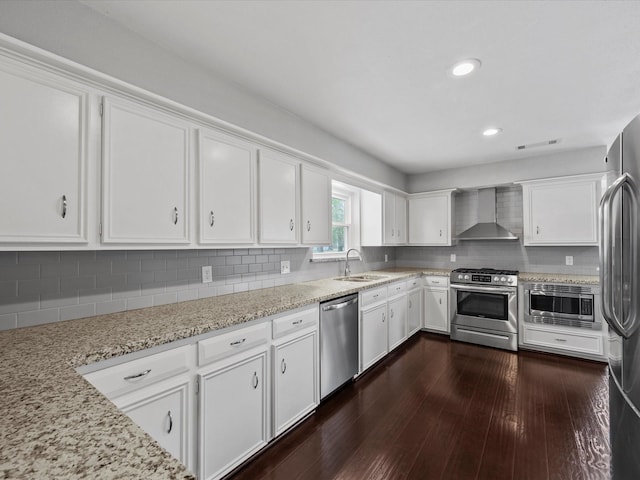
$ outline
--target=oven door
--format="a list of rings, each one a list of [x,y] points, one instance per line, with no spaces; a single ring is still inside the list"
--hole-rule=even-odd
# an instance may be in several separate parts
[[[503,332],[517,333],[517,290],[513,288],[483,286],[451,285],[452,324],[462,326],[473,327]]]

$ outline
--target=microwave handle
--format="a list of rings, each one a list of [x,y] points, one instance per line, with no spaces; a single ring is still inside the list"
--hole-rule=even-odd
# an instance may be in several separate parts
[[[603,317],[610,327],[619,335],[628,339],[640,325],[637,316],[637,295],[633,295],[631,300],[632,304],[629,310],[629,317],[623,322],[617,316],[613,304],[613,293],[614,281],[613,260],[611,254],[614,233],[613,228],[614,205],[613,201],[618,192],[627,191],[630,200],[631,212],[629,218],[631,223],[630,228],[634,234],[630,235],[631,246],[630,244],[632,272],[630,289],[634,293],[638,282],[638,256],[637,227],[638,205],[638,189],[633,179],[629,174],[625,173],[620,177],[607,189],[600,202],[600,280],[602,291],[601,302]]]

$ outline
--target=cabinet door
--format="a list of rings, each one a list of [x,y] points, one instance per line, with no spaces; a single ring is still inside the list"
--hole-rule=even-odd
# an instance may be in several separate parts
[[[400,297],[388,302],[388,334],[389,352],[407,339],[407,298],[405,294]]]
[[[597,226],[597,210],[598,202],[596,181],[569,181],[562,183],[552,183],[548,185],[532,185],[525,189],[525,195],[529,195],[525,203],[528,207],[528,215],[529,221],[524,223],[529,232],[525,232],[525,240],[527,245],[562,245],[596,245],[598,241]]]
[[[0,154],[3,172],[0,176],[0,200],[2,207],[0,218],[0,242],[29,242],[86,243],[85,212],[85,191],[87,155],[86,148],[87,94],[73,84],[59,80],[55,77],[33,72],[27,74],[27,69],[14,70],[7,65],[0,72]]]
[[[282,244],[291,243],[295,244],[298,240],[298,163],[293,159],[285,158],[267,151],[260,151],[259,160],[259,180],[260,242]]]
[[[266,368],[267,352],[262,352],[200,376],[199,417],[199,455],[200,469],[199,478],[206,479],[218,478],[229,471],[265,445],[268,441]]]
[[[450,330],[448,314],[448,291],[444,290],[425,289],[425,328],[432,330],[448,333]]]
[[[407,300],[407,333],[409,337],[418,331],[422,328],[422,291],[418,289],[419,290],[414,290],[408,293]]]
[[[254,182],[256,155],[257,150],[255,146],[234,137],[217,132],[201,130],[199,134],[200,200],[200,244],[232,244],[255,243],[254,223],[255,199],[254,192],[256,187]]]
[[[441,244],[445,245],[450,244],[450,211],[449,194],[435,196],[411,198],[409,201],[409,244],[427,244],[436,245]]]
[[[383,237],[384,244],[396,244],[396,223],[395,194],[388,192],[383,192]]]
[[[382,246],[382,195],[365,190],[361,190],[360,222],[361,226],[360,239],[362,246]]]
[[[103,243],[188,244],[188,220],[187,202],[189,171],[189,130],[186,124],[166,114],[128,102],[104,99],[103,132]]]
[[[361,370],[364,371],[386,355],[388,351],[387,344],[388,335],[387,326],[387,308],[386,304],[370,310],[361,312],[361,329],[360,327],[361,343],[360,351],[361,353]]]
[[[306,168],[302,168],[301,173],[302,222],[301,226],[302,230],[302,243],[312,245],[331,245],[331,180],[327,174]]]
[[[274,434],[279,435],[315,408],[318,403],[318,365],[317,332],[315,331],[291,341],[274,347],[273,364]]]
[[[396,244],[407,244],[407,200],[404,198],[396,195],[395,202],[395,211],[396,237]]]
[[[122,411],[126,414],[138,425],[164,448],[183,463],[190,467],[188,443],[189,435],[188,429],[189,421],[189,384],[188,382],[157,393],[120,407]],[[144,395],[147,390],[138,392]]]

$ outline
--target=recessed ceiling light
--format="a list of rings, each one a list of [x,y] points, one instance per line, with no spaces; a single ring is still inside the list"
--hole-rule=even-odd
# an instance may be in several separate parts
[[[483,131],[483,135],[486,136],[493,136],[499,134],[501,131],[502,133],[502,128],[492,127],[490,127]]]
[[[451,74],[456,77],[465,76],[469,74],[478,69],[481,65],[480,60],[471,58],[473,59],[466,59],[459,62],[454,65],[451,70]]]

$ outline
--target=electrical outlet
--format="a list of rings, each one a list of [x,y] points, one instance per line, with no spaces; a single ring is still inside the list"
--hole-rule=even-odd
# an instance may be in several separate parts
[[[290,261],[288,260],[284,260],[282,261],[281,262],[281,274],[289,274],[290,272]]]
[[[212,266],[202,266],[202,283],[211,283],[212,281]]]
[[[567,266],[569,266],[573,265],[573,256],[566,256],[565,258],[565,262]]]
[[[388,262],[388,254],[384,254],[384,261],[387,262]]]
[[[456,262],[456,254],[454,253],[450,255],[450,261],[452,262]]]

